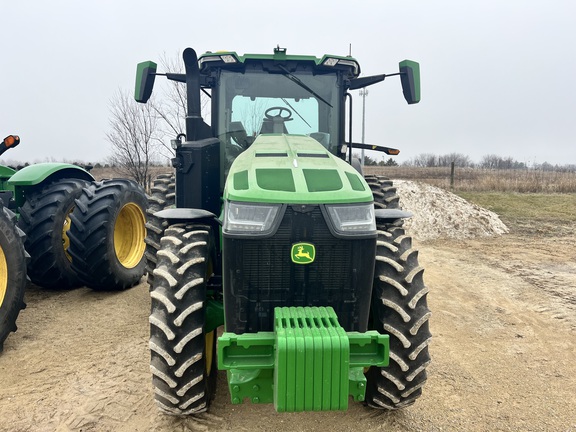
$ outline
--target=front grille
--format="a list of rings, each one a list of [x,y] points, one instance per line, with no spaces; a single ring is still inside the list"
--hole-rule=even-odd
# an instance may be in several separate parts
[[[304,211],[297,211],[289,205],[278,230],[273,237],[260,239],[224,238],[224,278],[226,325],[227,332],[241,333],[273,330],[273,309],[278,306],[332,306],[338,315],[340,324],[348,331],[365,329],[369,307],[375,248],[375,239],[345,239],[334,237],[327,226],[319,206],[306,207]],[[315,262],[304,265],[294,264],[291,260],[291,245],[299,242],[313,243],[316,249]]]

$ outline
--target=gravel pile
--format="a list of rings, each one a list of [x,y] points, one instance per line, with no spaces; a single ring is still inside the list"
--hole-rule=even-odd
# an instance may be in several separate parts
[[[409,234],[420,241],[442,238],[451,238],[460,239],[501,235],[509,232],[508,228],[495,213],[471,203],[448,191],[427,184],[408,181],[395,180],[394,185],[400,198],[400,203],[403,209],[411,212],[414,216],[410,219],[406,220],[405,225]]]

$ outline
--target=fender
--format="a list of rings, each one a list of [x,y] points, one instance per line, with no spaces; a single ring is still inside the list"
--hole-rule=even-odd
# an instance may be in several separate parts
[[[404,218],[410,218],[414,215],[410,212],[398,209],[375,209],[375,216],[377,221],[382,222],[391,221]]]
[[[87,171],[80,167],[75,165],[63,163],[41,163],[28,166],[16,172],[8,181],[9,185],[22,187],[29,186],[35,186],[49,179],[50,181],[57,180],[64,178],[76,178],[89,181],[95,181],[94,177]]]
[[[13,176],[17,171],[11,168],[6,166],[0,165],[0,179],[3,180],[7,180]]]
[[[175,221],[180,221],[182,222],[199,220],[204,219],[209,219],[214,221],[221,225],[223,224],[216,215],[206,210],[201,209],[187,208],[168,208],[170,209],[165,209],[158,212],[154,213],[154,216],[164,219]]]

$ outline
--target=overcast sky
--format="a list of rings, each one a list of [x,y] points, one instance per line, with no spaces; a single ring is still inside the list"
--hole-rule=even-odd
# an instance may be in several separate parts
[[[353,1],[234,1],[63,0],[0,0],[1,33],[0,42],[0,135],[19,134],[23,142],[1,158],[33,162],[56,160],[103,161],[112,151],[105,137],[109,127],[109,102],[118,89],[133,90],[137,62],[157,59],[164,53],[175,56],[190,45],[200,53],[227,49],[240,53],[271,53],[274,46],[286,47],[289,54],[321,55],[326,54],[347,55],[351,43],[353,56],[360,62],[363,75],[396,72],[400,60],[411,59],[421,63],[422,102],[411,106],[405,104],[397,76],[371,87],[366,100],[366,142],[400,148],[399,163],[422,153],[464,153],[477,162],[485,154],[497,154],[530,163],[576,164],[576,2],[569,0],[521,0]],[[355,140],[361,140],[361,118],[354,125]],[[355,115],[361,115],[361,98],[356,96]]]

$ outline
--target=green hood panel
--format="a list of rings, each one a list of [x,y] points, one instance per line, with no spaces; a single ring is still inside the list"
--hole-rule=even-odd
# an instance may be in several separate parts
[[[315,204],[320,203],[348,203],[371,202],[373,198],[371,190],[358,172],[344,161],[334,156],[317,141],[305,135],[266,134],[260,135],[250,147],[236,158],[230,169],[224,192],[224,198],[231,201],[252,202]]]

